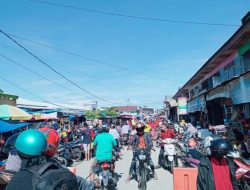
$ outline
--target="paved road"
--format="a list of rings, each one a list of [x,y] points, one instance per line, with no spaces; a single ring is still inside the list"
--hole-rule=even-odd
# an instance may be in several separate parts
[[[138,183],[133,180],[128,183],[125,182],[128,175],[128,172],[132,158],[132,152],[130,151],[124,150],[123,153],[123,160],[119,160],[116,164],[116,171],[121,177],[118,182],[117,187],[118,190],[133,190],[137,189],[137,184]],[[156,170],[158,176],[158,180],[150,180],[147,184],[147,190],[163,190],[161,189],[168,190],[173,190],[173,178],[171,174],[167,171],[164,170],[160,168]],[[88,176],[89,169],[90,167],[91,161],[84,161],[80,163],[76,163],[77,175],[84,177]],[[152,152],[152,158],[154,163],[157,164],[157,159],[159,150],[156,150],[156,152]]]

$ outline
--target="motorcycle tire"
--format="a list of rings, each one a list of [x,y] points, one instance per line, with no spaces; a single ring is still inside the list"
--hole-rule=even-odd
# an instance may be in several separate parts
[[[140,171],[140,177],[139,186],[139,190],[146,190],[147,186],[146,181],[147,183],[147,177],[146,172],[147,171],[144,170]]]
[[[172,175],[173,173],[173,169],[174,165],[173,167],[173,162],[169,162],[169,170]]]
[[[74,156],[73,160],[76,161],[81,161],[82,157],[82,151],[81,150],[77,148],[78,149],[74,149],[73,151],[75,153],[73,153],[74,155],[73,158]]]

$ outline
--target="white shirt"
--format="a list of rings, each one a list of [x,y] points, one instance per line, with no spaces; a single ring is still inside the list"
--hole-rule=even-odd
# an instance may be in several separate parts
[[[109,131],[109,135],[110,133],[112,135],[114,139],[119,139],[120,137],[120,136],[116,129],[110,129]]]
[[[130,126],[128,125],[123,125],[122,128],[122,134],[128,134],[130,129]]]

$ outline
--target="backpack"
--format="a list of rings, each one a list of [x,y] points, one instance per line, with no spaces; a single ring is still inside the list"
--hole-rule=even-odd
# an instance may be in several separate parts
[[[35,166],[27,168],[23,168],[15,175],[13,179],[7,187],[7,189],[13,190],[22,189],[21,187],[26,190],[26,189],[33,190],[78,190],[78,184],[76,176],[67,169],[63,167],[56,163],[50,162],[46,163],[40,167]],[[29,188],[21,186],[20,185],[24,183],[25,180],[26,182],[30,184]],[[19,184],[19,188],[18,187]]]
[[[67,169],[59,165],[52,162],[48,162],[39,169],[38,171],[30,169],[23,169],[29,171],[33,173],[34,176],[33,181],[33,188],[37,190],[78,190],[78,185],[77,181],[76,176]]]

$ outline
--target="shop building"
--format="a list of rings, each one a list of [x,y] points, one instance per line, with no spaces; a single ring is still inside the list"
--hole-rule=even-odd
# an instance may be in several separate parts
[[[202,122],[202,124],[208,123],[214,125],[224,124],[225,121],[241,120],[241,117],[249,118],[250,114],[250,11],[245,17],[243,17],[241,26],[221,48],[216,52],[212,56],[196,73],[174,96],[174,99],[178,99],[178,97],[188,97],[188,114],[191,120],[197,120]]]

